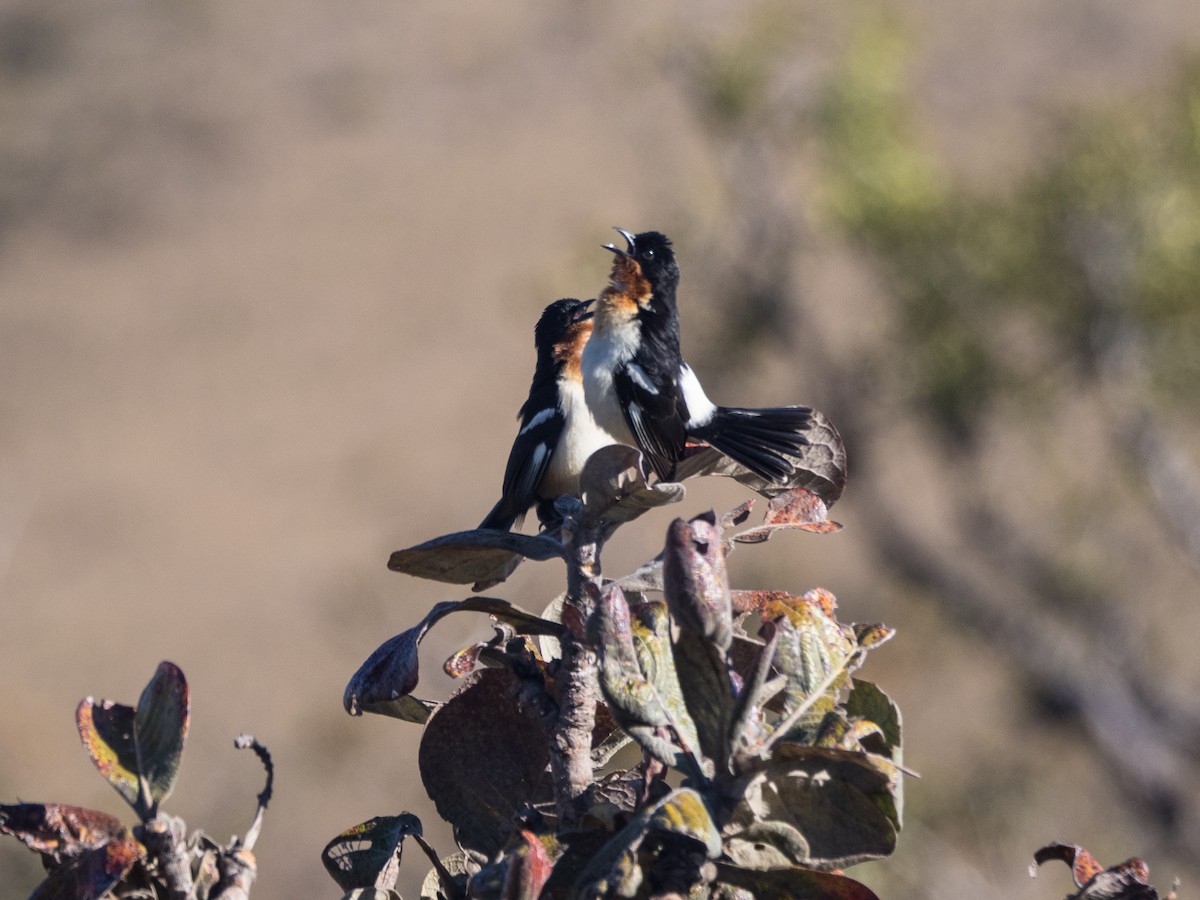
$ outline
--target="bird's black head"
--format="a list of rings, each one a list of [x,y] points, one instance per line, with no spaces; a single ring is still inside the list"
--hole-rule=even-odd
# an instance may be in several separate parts
[[[673,299],[680,277],[680,273],[670,239],[658,231],[648,231],[634,235],[622,229],[615,229],[624,237],[628,245],[627,249],[623,250],[611,244],[606,245],[607,249],[631,260],[639,266],[642,275],[650,284],[655,294],[660,297]]]
[[[545,308],[535,328],[535,345],[540,355],[552,353],[554,346],[564,339],[573,325],[591,318],[591,300],[583,301],[571,298],[565,298],[554,301]]]

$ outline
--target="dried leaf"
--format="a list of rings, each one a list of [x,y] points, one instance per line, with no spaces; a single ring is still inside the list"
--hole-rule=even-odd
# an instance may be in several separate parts
[[[562,544],[544,535],[535,536],[489,529],[476,529],[442,536],[409,548],[393,552],[389,558],[388,569],[422,578],[455,584],[481,583],[490,586],[504,581],[524,558],[543,560],[563,557]]]
[[[828,506],[819,496],[803,488],[797,488],[771,497],[762,525],[734,535],[732,540],[739,543],[760,543],[769,540],[777,531],[788,529],[823,534],[834,533],[841,530],[841,525],[828,519]]]
[[[731,477],[760,494],[769,498],[796,488],[805,488],[820,497],[828,506],[832,506],[842,494],[846,483],[847,472],[845,447],[836,429],[824,414],[817,410],[812,410],[809,428],[806,433],[809,443],[796,455],[788,457],[797,469],[785,483],[774,483],[761,478],[712,448],[703,445],[691,446],[676,466],[675,477],[680,481],[701,475],[717,475]]]
[[[43,804],[26,803],[13,805],[0,805],[0,833],[11,834],[32,850],[52,856],[57,860],[68,859],[102,846],[126,832],[124,824],[117,818],[106,813],[80,807],[53,803]]]
[[[513,833],[517,814],[552,796],[548,773],[549,739],[540,721],[525,714],[510,695],[515,680],[510,670],[486,669],[479,671],[429,719],[420,744],[419,767],[426,792],[443,818],[454,826],[456,838],[462,846],[491,856],[502,848]]]
[[[1073,880],[1079,891],[1072,895],[1072,900],[1158,900],[1159,894],[1149,883],[1149,869],[1144,860],[1136,857],[1106,869],[1082,846],[1063,843],[1051,843],[1039,849],[1035,854],[1035,863],[1030,868],[1031,877],[1036,874],[1037,867],[1049,860],[1061,860],[1071,867]]]
[[[452,612],[465,611],[485,612],[525,634],[552,635],[562,634],[563,626],[539,617],[513,606],[505,600],[485,597],[473,597],[460,601],[447,601],[436,604],[418,625],[390,639],[374,651],[351,678],[344,693],[343,705],[351,715],[360,715],[365,712],[387,715],[419,723],[424,723],[436,705],[410,696],[419,681],[419,645],[428,630],[439,620]]]
[[[394,888],[398,877],[403,840],[410,835],[422,835],[421,821],[409,812],[400,815],[376,817],[347,829],[328,843],[322,851],[321,859],[325,869],[343,890],[366,889],[390,890]]]
[[[124,834],[95,849],[86,851],[66,864],[56,867],[42,883],[31,894],[29,900],[99,900],[124,879],[145,855],[145,848],[131,836]]]

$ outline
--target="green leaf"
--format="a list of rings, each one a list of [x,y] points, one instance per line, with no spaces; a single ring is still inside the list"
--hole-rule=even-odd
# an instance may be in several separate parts
[[[188,686],[182,670],[171,662],[165,661],[159,665],[154,676],[144,689],[137,705],[135,718],[136,742],[140,763],[140,772],[147,780],[154,808],[170,795],[178,775],[190,722],[190,699]]]
[[[171,792],[179,768],[190,720],[188,687],[182,671],[171,662],[162,662],[144,690],[136,709],[107,700],[97,701],[90,696],[81,701],[76,713],[77,726],[84,748],[101,773],[143,820],[154,817],[159,803]]]
[[[731,824],[744,829],[761,822],[782,822],[796,829],[810,845],[807,865],[824,869],[840,868],[889,855],[895,848],[898,819],[893,797],[900,778],[900,770],[884,758],[867,753],[786,743],[776,746],[760,772],[749,777],[740,785],[742,800],[732,813]]]
[[[619,586],[610,582],[595,602],[595,612],[589,624],[599,657],[601,690],[616,720],[647,752],[669,765],[697,778],[704,778],[695,726],[687,713],[672,656],[668,651],[670,626],[662,604],[646,604],[640,610],[636,635],[629,606]]]
[[[417,817],[408,812],[400,815],[376,817],[347,829],[328,843],[322,851],[321,860],[326,870],[342,889],[347,891],[366,890],[369,897],[371,890],[387,892],[394,888],[398,876],[403,840],[409,835],[422,835],[422,825]]]

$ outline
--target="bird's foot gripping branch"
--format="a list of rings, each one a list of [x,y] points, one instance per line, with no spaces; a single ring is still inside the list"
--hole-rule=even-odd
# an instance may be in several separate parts
[[[393,555],[392,569],[462,583],[499,581],[512,554],[567,562],[567,590],[539,616],[497,598],[477,596],[436,605],[418,625],[381,645],[350,680],[344,700],[348,712],[385,714],[425,725],[419,755],[421,778],[440,815],[452,825],[460,851],[441,860],[420,836],[420,823],[410,815],[374,819],[335,838],[324,851],[325,865],[344,890],[393,897],[400,845],[411,834],[434,862],[422,897],[769,896],[873,898],[871,890],[840,873],[844,867],[891,854],[902,819],[900,711],[877,686],[853,677],[869,651],[892,636],[883,625],[841,625],[832,594],[730,590],[724,560],[737,544],[762,542],[781,529],[836,532],[822,498],[801,486],[774,492],[763,524],[738,532],[752,510],[749,502],[722,517],[712,513],[671,523],[662,552],[623,579],[602,578],[599,555],[618,525],[684,496],[680,484],[647,484],[638,451],[615,445],[595,454],[584,469],[580,500],[561,500],[562,527],[535,537],[484,530],[447,536]],[[456,610],[490,613],[496,634],[451,656],[444,668],[466,683],[444,704],[417,699],[419,643],[437,620]]]

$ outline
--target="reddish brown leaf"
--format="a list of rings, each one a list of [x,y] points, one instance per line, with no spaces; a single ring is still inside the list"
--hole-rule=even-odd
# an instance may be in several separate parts
[[[742,543],[757,543],[769,540],[779,529],[794,529],[823,534],[831,533],[841,530],[841,525],[828,519],[828,506],[819,496],[803,488],[796,488],[771,498],[762,525],[733,536],[734,541]]]
[[[1080,890],[1075,896],[1078,900],[1158,900],[1158,892],[1148,884],[1149,869],[1144,860],[1134,857],[1120,864],[1104,869],[1094,856],[1081,846],[1063,843],[1053,843],[1040,848],[1035,854],[1035,864],[1030,867],[1030,874],[1034,875],[1038,866],[1049,860],[1060,860],[1071,867],[1073,881]]]
[[[51,873],[31,894],[29,900],[99,900],[118,884],[145,855],[145,848],[131,836],[123,835],[95,849],[86,851],[69,863],[55,868]]]
[[[0,805],[0,833],[12,834],[32,850],[62,859],[74,857],[107,844],[126,830],[120,819],[103,812],[69,805],[50,803],[35,804]]]
[[[1037,866],[1049,860],[1059,860],[1067,864],[1072,870],[1072,874],[1076,887],[1081,887],[1092,878],[1105,869],[1088,850],[1078,845],[1055,842],[1044,846],[1037,851],[1034,858]]]

